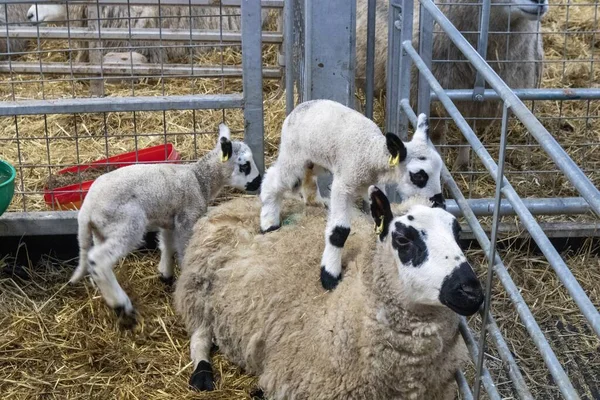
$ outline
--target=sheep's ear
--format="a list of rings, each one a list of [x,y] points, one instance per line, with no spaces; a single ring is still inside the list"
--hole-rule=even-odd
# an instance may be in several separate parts
[[[379,235],[380,241],[383,241],[388,233],[390,223],[394,219],[389,201],[385,194],[376,186],[369,186],[369,194],[371,215],[375,221],[375,232]]]
[[[386,133],[386,142],[387,148],[390,154],[389,161],[390,166],[394,167],[406,159],[407,153],[406,147],[400,138],[396,135],[392,133]]]
[[[417,140],[425,142],[429,141],[429,124],[428,117],[423,113],[418,116],[417,128],[413,136],[413,140]]]
[[[232,154],[232,142],[228,139],[224,137],[220,137],[221,155],[221,160],[222,162],[226,162],[231,158]]]

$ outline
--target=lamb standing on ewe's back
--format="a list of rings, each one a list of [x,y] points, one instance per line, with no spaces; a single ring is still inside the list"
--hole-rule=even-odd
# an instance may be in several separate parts
[[[131,327],[136,323],[136,313],[129,298],[117,281],[113,271],[114,263],[141,245],[145,234],[150,227],[160,228],[159,237],[161,257],[158,269],[162,280],[170,284],[173,279],[173,255],[177,253],[180,265],[195,222],[206,212],[210,200],[214,199],[223,187],[227,185],[250,191],[258,191],[261,181],[261,175],[253,159],[251,149],[244,142],[230,141],[230,129],[222,123],[217,147],[192,165],[134,165],[121,168],[101,176],[92,185],[84,201],[78,216],[79,231],[78,238],[80,249],[79,264],[69,281],[74,284],[89,272],[108,305],[115,310],[124,326]]]
[[[240,8],[223,7],[221,12],[220,7],[159,6],[141,6],[111,5],[100,7],[100,22],[101,28],[126,28],[139,29],[146,28],[184,30],[196,29],[207,30],[240,31],[241,27],[241,21],[239,15]],[[114,52],[121,48],[126,49],[130,47],[136,52],[144,56],[150,63],[173,62],[179,60],[189,60],[190,54],[189,43],[172,43],[160,48],[158,41],[120,40],[103,40],[104,53]],[[65,25],[69,19],[69,27],[76,27],[87,26],[88,4],[69,4],[68,8],[63,4],[35,4],[28,9],[27,16],[28,20],[35,24],[53,22],[59,22]],[[81,62],[88,61],[88,50],[81,50],[76,53],[76,61]],[[206,52],[215,49],[208,45],[193,48],[194,53]],[[263,25],[266,21],[268,16],[268,9],[262,9]],[[82,48],[87,48],[84,42],[76,42],[75,46]]]
[[[330,211],[325,237],[326,243],[321,262],[321,281],[325,289],[334,289],[341,278],[342,267],[341,260],[344,244],[350,232],[350,211],[356,198],[365,195],[370,184],[397,184],[399,193],[405,198],[417,194],[432,200],[435,206],[444,207],[440,178],[442,163],[441,157],[428,140],[428,122],[424,114],[419,116],[418,127],[411,141],[404,143],[394,134],[383,135],[375,123],[356,111],[330,100],[315,100],[301,103],[289,114],[283,124],[278,158],[265,174],[260,196],[262,203],[260,227],[263,232],[275,231],[280,225],[280,209],[284,193],[301,184],[307,203],[314,196],[308,192],[313,187],[310,175],[316,171],[330,171],[333,175],[329,205]]]
[[[458,331],[459,315],[473,315],[483,303],[482,288],[457,242],[459,225],[453,216],[441,208],[431,208],[428,199],[415,198],[405,201],[402,215],[394,217],[387,199],[379,189],[370,187],[371,214],[378,228],[375,236],[371,218],[357,213],[353,222],[357,229],[349,238],[345,257],[348,267],[345,278],[334,292],[323,292],[321,286],[309,271],[320,256],[323,247],[313,240],[325,223],[326,211],[321,207],[306,207],[304,216],[300,202],[286,203],[285,215],[296,224],[283,226],[277,234],[260,235],[256,228],[258,205],[253,200],[235,199],[212,210],[198,222],[185,255],[183,271],[175,288],[175,308],[182,317],[191,336],[190,350],[195,369],[189,382],[194,389],[212,390],[214,386],[209,354],[213,339],[225,357],[256,376],[268,399],[371,399],[419,399],[436,400],[454,398],[454,373],[467,360],[466,350]]]
[[[533,88],[539,86],[542,75],[543,45],[540,30],[540,20],[548,11],[548,0],[495,0],[491,8],[489,27],[489,39],[486,58],[492,67],[511,88]],[[467,60],[445,34],[434,34],[432,72],[444,89],[473,89],[477,71],[466,61],[459,62],[455,60]],[[459,31],[466,32],[465,37],[477,49],[478,34],[471,33],[479,30],[478,6],[481,0],[454,0],[438,6]],[[376,11],[375,91],[380,92],[385,90],[388,46],[388,1],[378,1]],[[367,29],[367,0],[357,0],[356,39],[356,67],[357,87],[364,87],[365,82]],[[457,106],[465,118],[481,118],[477,123],[476,128],[481,129],[488,127],[501,112],[501,103],[497,101],[457,102]],[[469,146],[460,148],[456,166],[464,166],[468,164],[469,156]],[[414,17],[415,34],[413,44],[418,49],[419,2],[415,0]],[[432,126],[432,139],[436,141],[442,138],[445,130],[444,123],[439,126]],[[413,67],[411,98],[415,100],[417,84],[417,70]],[[439,60],[453,60],[446,63]]]

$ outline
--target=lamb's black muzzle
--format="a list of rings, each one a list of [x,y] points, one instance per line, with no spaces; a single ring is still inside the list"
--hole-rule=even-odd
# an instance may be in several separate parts
[[[261,175],[258,175],[253,181],[247,184],[246,185],[246,191],[250,192],[254,192],[258,190],[259,189],[261,185],[262,179]]]
[[[448,307],[460,315],[467,316],[473,315],[479,308],[484,300],[483,290],[479,281],[468,262],[463,262],[449,275],[444,280],[440,292],[439,298],[441,303]]]

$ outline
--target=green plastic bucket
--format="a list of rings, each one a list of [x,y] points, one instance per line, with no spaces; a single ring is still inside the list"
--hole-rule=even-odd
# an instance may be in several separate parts
[[[16,171],[14,167],[6,161],[0,160],[0,216],[4,213],[8,207],[13,197],[14,193],[14,184],[16,175]]]

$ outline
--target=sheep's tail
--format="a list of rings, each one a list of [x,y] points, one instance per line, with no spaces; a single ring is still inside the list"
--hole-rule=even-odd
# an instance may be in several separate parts
[[[92,222],[84,218],[79,225],[78,232],[79,254],[79,262],[69,281],[72,284],[76,283],[87,274],[88,270],[87,266],[88,262],[88,253],[93,245]]]

